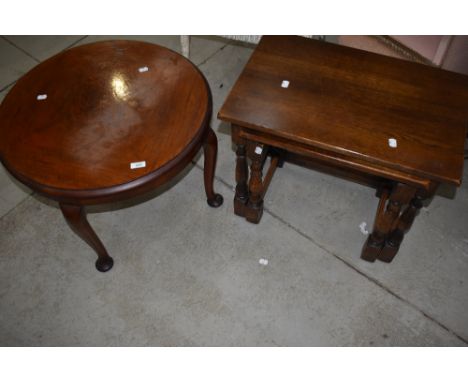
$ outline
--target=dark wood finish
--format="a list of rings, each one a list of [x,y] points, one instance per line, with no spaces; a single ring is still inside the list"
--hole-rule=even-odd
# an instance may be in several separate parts
[[[350,168],[342,167],[337,167],[321,160],[313,158],[309,158],[304,156],[289,152],[287,152],[283,157],[286,161],[321,172],[334,175],[343,179],[352,181],[369,187],[378,188],[383,187],[381,186],[387,182],[384,178],[376,176]]]
[[[434,188],[426,192],[422,190],[417,190],[414,197],[399,218],[396,224],[392,227],[392,231],[387,236],[384,244],[382,250],[379,255],[379,260],[386,262],[391,262],[397,253],[404,236],[410,229],[418,212],[422,208],[424,200],[434,195],[437,184],[434,184]]]
[[[223,197],[219,194],[215,193],[213,185],[214,181],[214,176],[216,164],[217,154],[217,138],[212,129],[208,126],[205,137],[203,146],[204,150],[204,182],[208,205],[215,208],[220,206],[223,202]]]
[[[281,160],[279,156],[273,154],[271,157],[270,165],[268,169],[267,173],[264,178],[263,183],[262,199],[264,199],[266,193],[276,170],[279,166]]]
[[[238,127],[233,126],[233,140],[237,143],[236,156],[236,184],[234,202],[234,213],[245,218],[252,223],[259,223],[263,213],[263,200],[277,167],[281,166],[286,153],[271,148],[254,142],[248,143],[236,135],[240,131]],[[263,170],[267,155],[271,155],[271,163],[264,178],[263,176]],[[247,160],[247,154],[251,161],[251,173],[249,179]],[[262,150],[257,154],[256,149]]]
[[[388,189],[381,192],[381,197],[377,211],[373,231],[370,235],[364,247],[361,257],[368,261],[374,261],[378,258],[381,260],[385,259],[388,263],[390,258],[386,252],[381,256],[382,249],[386,243],[386,240],[389,236],[394,228],[398,225],[401,209],[410,202],[416,193],[416,189],[401,183],[397,183],[389,193]]]
[[[262,171],[264,160],[266,156],[266,147],[255,142],[251,142],[248,147],[247,153],[251,161],[249,185],[249,198],[244,209],[244,214],[247,220],[253,223],[258,223],[262,217],[263,211],[263,190]],[[261,152],[256,152],[257,148]]]
[[[222,204],[222,197],[212,190],[217,151],[217,139],[209,125],[212,109],[211,93],[205,78],[192,63],[177,53],[153,44],[133,41],[109,41],[85,45],[67,50],[38,65],[19,80],[0,105],[0,159],[7,169],[19,180],[37,192],[68,206],[80,206],[113,202],[142,194],[170,180],[186,166],[203,146],[205,155],[204,183],[209,206],[217,207]],[[83,237],[83,229],[90,230],[83,213],[80,224],[74,224],[75,230]],[[102,259],[102,245],[93,240],[91,245]],[[130,163],[145,161],[145,167],[132,169]],[[39,101],[36,96],[45,94],[47,98]],[[68,221],[76,222],[78,218],[69,217]]]
[[[276,137],[303,144],[307,147],[343,155],[350,164],[355,160],[379,165],[384,175],[390,175],[395,170],[433,180],[459,185],[461,181],[463,149],[466,124],[468,117],[468,78],[462,75],[410,62],[314,40],[291,36],[264,36],[218,114],[221,119]],[[387,143],[392,136],[398,140],[398,149],[391,149]],[[282,80],[291,81],[287,89],[280,87]]]
[[[248,172],[246,154],[246,148],[245,144],[238,144],[236,152],[236,184],[234,202],[234,213],[240,216],[244,216],[244,208],[248,200],[248,187],[247,183],[248,179]]]
[[[382,189],[374,229],[363,249],[362,258],[371,261],[378,259],[391,262],[415,217],[422,198],[433,193],[439,182],[459,186],[462,180],[464,143],[468,118],[468,77],[439,69],[324,42],[293,36],[264,36],[260,42],[218,114],[219,118],[232,124],[232,138],[234,143],[241,146],[262,145],[272,153],[283,153],[275,165],[288,160],[322,170],[330,170],[334,173]],[[248,176],[243,169],[242,147],[238,155],[236,180],[241,191],[236,192],[235,211],[250,221],[258,222],[263,199],[259,197],[261,186],[264,194],[271,178],[269,174],[263,182],[259,158],[253,157],[248,191],[244,189],[244,183]],[[389,138],[397,139],[397,148],[390,147]],[[281,86],[283,80],[290,81],[287,89]],[[241,197],[244,208],[239,210]]]

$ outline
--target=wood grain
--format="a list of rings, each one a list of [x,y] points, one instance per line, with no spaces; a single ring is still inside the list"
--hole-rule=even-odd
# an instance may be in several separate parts
[[[18,81],[0,106],[0,159],[12,175],[37,192],[58,201],[65,218],[73,230],[94,249],[98,256],[96,267],[101,273],[112,269],[113,261],[87,220],[85,209],[87,205],[113,202],[143,194],[168,181],[185,168],[203,146],[205,155],[204,182],[208,205],[218,208],[223,202],[223,197],[215,192],[213,186],[217,152],[217,139],[209,124],[212,112],[212,98],[206,79],[192,63],[180,55],[161,46],[135,41],[110,41],[85,45],[65,51],[41,63]],[[131,165],[139,162],[144,164],[137,167]]]
[[[324,42],[291,36],[264,36],[218,114],[220,119],[263,133],[300,143],[307,147],[337,154],[352,167],[354,163],[375,165],[379,167],[381,176],[390,175],[395,171],[426,179],[460,185],[462,176],[464,143],[468,118],[468,77],[439,69]],[[389,137],[397,140],[397,148],[391,148],[388,144]],[[289,80],[289,88],[281,88],[282,80]]]
[[[174,52],[159,46],[142,42],[112,41],[86,45],[68,50],[46,61],[32,70],[20,79],[4,100],[0,108],[0,156],[5,165],[22,178],[46,187],[64,190],[89,190],[109,188],[128,183],[155,172],[180,155],[194,140],[202,138],[207,120],[211,112],[211,101],[208,87],[203,76],[189,61]],[[146,161],[146,168],[130,169],[130,163]],[[40,94],[47,94],[47,99],[39,101],[35,98]],[[141,67],[147,67],[149,71],[139,72]]]

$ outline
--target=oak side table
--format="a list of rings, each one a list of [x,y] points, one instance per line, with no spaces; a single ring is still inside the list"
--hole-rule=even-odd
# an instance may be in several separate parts
[[[223,198],[212,189],[217,152],[217,138],[209,125],[212,109],[211,93],[205,78],[191,62],[171,50],[152,44],[133,41],[109,41],[80,46],[63,52],[38,65],[19,80],[6,97],[0,107],[0,160],[13,176],[36,192],[57,201],[66,220],[74,231],[95,250],[98,256],[96,267],[102,273],[112,268],[113,260],[88,222],[84,206],[118,201],[144,193],[169,181],[189,163],[203,145],[204,153],[204,183],[208,204],[213,207],[221,206]]]
[[[263,199],[275,169],[287,160],[375,186],[380,199],[373,229],[364,246],[361,256],[366,261],[392,261],[424,200],[431,197],[442,182],[457,186],[461,185],[464,157],[464,145],[468,123],[468,77],[436,68],[324,42],[292,36],[264,36],[254,52],[219,112],[217,117],[232,124],[232,141],[237,145],[235,213],[254,223],[259,223],[263,210]],[[267,155],[271,155],[271,164],[265,176],[262,171]],[[247,159],[251,160],[249,175]]]

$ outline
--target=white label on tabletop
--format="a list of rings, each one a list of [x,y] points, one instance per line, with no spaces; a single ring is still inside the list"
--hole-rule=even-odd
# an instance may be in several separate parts
[[[388,145],[393,148],[396,148],[397,146],[397,140],[394,138],[389,138],[388,141]]]
[[[141,168],[146,167],[146,161],[142,161],[138,162],[134,162],[130,163],[130,168],[133,169]]]
[[[288,88],[290,83],[288,80],[283,80],[281,84],[281,87],[284,88]]]
[[[47,99],[47,94],[39,94],[41,95],[37,95],[37,100],[43,100]]]
[[[258,146],[255,148],[255,153],[259,155],[262,153],[262,147]]]
[[[266,259],[263,258],[259,259],[259,264],[264,265],[264,266],[268,265],[268,260]]]
[[[146,66],[142,67],[141,67],[137,70],[141,73],[146,72],[150,69]]]

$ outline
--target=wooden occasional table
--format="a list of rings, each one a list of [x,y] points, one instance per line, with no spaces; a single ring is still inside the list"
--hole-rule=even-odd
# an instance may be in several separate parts
[[[260,222],[263,209],[263,198],[276,167],[286,160],[324,170],[377,187],[380,200],[373,230],[364,246],[361,258],[370,261],[392,261],[424,200],[432,196],[439,184],[444,183],[459,186],[462,178],[464,147],[468,117],[468,77],[427,66],[314,40],[297,37],[264,36],[219,112],[219,118],[232,124],[232,140],[237,145],[236,186],[234,212],[254,223]],[[263,180],[262,170],[267,154],[271,154],[271,165]],[[251,159],[250,178],[248,173],[247,158]]]
[[[58,201],[64,217],[75,232],[97,252],[96,268],[101,272],[108,271],[113,265],[113,260],[86,219],[85,206],[118,201],[144,193],[170,180],[186,166],[203,146],[204,150],[204,182],[208,203],[211,207],[219,207],[224,199],[212,189],[217,152],[217,139],[209,125],[212,109],[211,93],[205,78],[193,64],[179,54],[154,44],[126,41],[109,41],[80,46],[61,53],[40,64],[20,79],[6,97],[0,107],[0,159],[11,174],[36,192]]]

